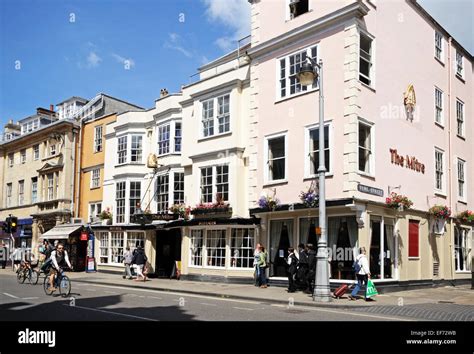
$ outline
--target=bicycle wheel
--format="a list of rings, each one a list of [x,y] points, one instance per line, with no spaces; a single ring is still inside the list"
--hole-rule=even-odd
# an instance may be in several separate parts
[[[21,270],[17,272],[17,280],[19,284],[23,284],[26,278],[25,274],[23,270]]]
[[[38,272],[34,270],[30,270],[29,275],[29,281],[31,285],[36,285],[38,282],[39,278],[39,274]]]
[[[63,275],[60,280],[59,287],[60,293],[62,297],[68,297],[71,291],[71,284],[70,280],[67,276]]]
[[[53,291],[51,291],[49,290],[50,286],[49,282],[49,278],[47,275],[44,279],[43,286],[44,291],[46,295],[52,295]]]

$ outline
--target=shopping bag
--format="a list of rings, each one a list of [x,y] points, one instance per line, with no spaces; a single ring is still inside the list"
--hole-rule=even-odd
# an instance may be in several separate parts
[[[370,279],[368,279],[366,291],[366,298],[368,298],[372,297],[376,295],[378,295],[378,293],[376,289],[372,280]]]

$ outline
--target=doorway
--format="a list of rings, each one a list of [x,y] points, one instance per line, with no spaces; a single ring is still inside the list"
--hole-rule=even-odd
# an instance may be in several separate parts
[[[396,261],[396,254],[394,228],[393,220],[376,217],[371,220],[371,241],[369,255],[369,264],[372,279],[393,279],[395,275]]]
[[[158,277],[169,278],[172,276],[174,267],[177,261],[181,261],[181,229],[172,229],[170,230],[158,230],[156,233],[157,240],[156,245],[156,274]]]
[[[272,220],[270,224],[270,238],[269,242],[270,246],[269,255],[270,259],[270,277],[287,277],[286,268],[286,259],[288,255],[288,250],[293,240],[293,220],[289,219],[287,220]]]

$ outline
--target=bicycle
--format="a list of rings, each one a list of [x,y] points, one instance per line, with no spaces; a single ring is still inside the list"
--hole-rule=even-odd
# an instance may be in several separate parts
[[[17,273],[17,280],[19,284],[23,284],[24,283],[26,279],[28,279],[30,284],[35,286],[38,282],[39,276],[38,272],[34,269],[35,265],[30,264],[32,263],[22,263],[18,269],[16,273]]]
[[[64,270],[62,268],[55,276],[53,283],[56,288],[59,289],[59,292],[62,297],[68,297],[71,292],[71,282],[69,278],[64,274]],[[50,290],[49,276],[50,275],[46,276],[43,283],[43,287],[45,294],[49,296],[53,294],[53,292],[55,292]]]

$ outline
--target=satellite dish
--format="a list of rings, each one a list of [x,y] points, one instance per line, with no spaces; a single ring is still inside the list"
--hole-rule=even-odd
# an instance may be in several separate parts
[[[150,153],[147,159],[147,167],[150,168],[157,168],[158,166],[158,161],[157,157],[154,153]]]

